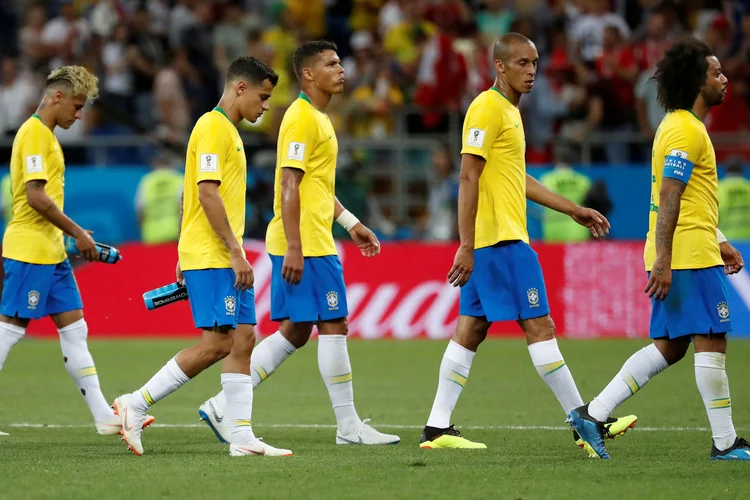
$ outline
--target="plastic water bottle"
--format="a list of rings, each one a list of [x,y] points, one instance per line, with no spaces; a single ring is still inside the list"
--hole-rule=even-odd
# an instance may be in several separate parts
[[[96,247],[98,254],[98,261],[109,264],[114,264],[121,260],[122,256],[120,252],[117,248],[101,243],[95,242]],[[81,255],[78,249],[74,238],[70,237],[67,240],[66,249],[68,253],[77,256]]]
[[[144,302],[148,310],[153,310],[173,303],[179,301],[188,299],[188,294],[187,287],[182,282],[175,282],[170,284],[147,292],[143,294]]]

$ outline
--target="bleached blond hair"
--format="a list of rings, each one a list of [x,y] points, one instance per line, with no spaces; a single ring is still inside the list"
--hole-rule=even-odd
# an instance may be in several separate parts
[[[95,100],[98,96],[98,78],[82,66],[71,65],[58,68],[52,71],[47,78],[46,83],[46,89],[56,89],[68,91],[75,97],[83,97],[89,100]]]

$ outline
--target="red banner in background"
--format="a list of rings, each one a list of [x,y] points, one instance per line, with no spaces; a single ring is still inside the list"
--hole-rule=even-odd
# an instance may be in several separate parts
[[[381,255],[371,259],[364,258],[355,245],[347,243],[339,246],[339,254],[344,265],[350,316],[350,333],[368,339],[387,337],[402,339],[421,337],[440,339],[453,335],[458,315],[459,291],[447,283],[446,276],[457,248],[455,244],[400,243],[384,244]],[[559,334],[574,336],[607,335],[642,335],[647,331],[649,303],[641,293],[644,273],[640,255],[642,244],[616,243],[586,243],[578,245],[535,245],[544,272],[551,310]],[[85,316],[91,336],[166,336],[196,334],[188,302],[177,303],[152,311],[146,309],[142,299],[142,293],[174,281],[174,270],[177,258],[176,245],[149,246],[131,244],[120,247],[124,259],[115,265],[84,264],[76,268],[76,275],[83,299]],[[245,244],[249,260],[254,268],[258,330],[261,335],[273,333],[278,325],[270,320],[270,280],[271,266],[263,242],[251,241]],[[516,335],[522,333],[514,321],[494,324],[491,333],[498,335]],[[32,324],[28,332],[43,335],[57,334],[49,318]]]

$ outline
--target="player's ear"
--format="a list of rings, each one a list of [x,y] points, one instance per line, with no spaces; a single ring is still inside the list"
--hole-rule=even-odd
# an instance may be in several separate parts
[[[54,102],[57,103],[61,102],[64,96],[62,91],[57,89],[54,95]]]
[[[496,71],[500,73],[504,73],[505,71],[504,65],[503,61],[500,60],[495,58],[494,63]]]
[[[241,80],[236,84],[235,89],[237,94],[240,95],[244,94],[248,87],[246,83]]]
[[[315,80],[311,68],[303,68],[302,72],[303,78],[309,81],[313,81]]]

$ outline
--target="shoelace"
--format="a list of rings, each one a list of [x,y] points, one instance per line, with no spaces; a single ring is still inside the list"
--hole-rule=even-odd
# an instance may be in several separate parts
[[[458,437],[460,437],[460,432],[456,429],[455,429],[454,425],[450,425],[443,434],[444,435],[448,435]]]
[[[750,442],[742,438],[738,438],[735,448],[750,448]]]

